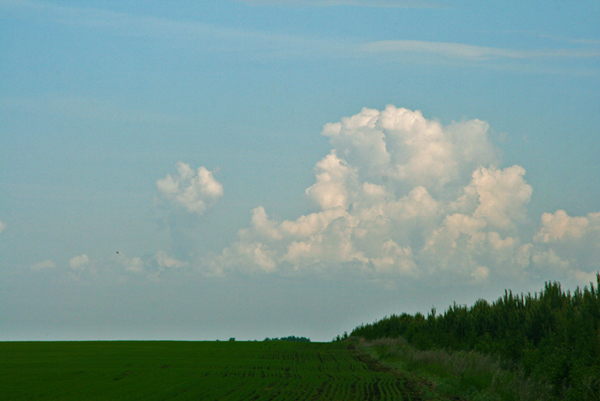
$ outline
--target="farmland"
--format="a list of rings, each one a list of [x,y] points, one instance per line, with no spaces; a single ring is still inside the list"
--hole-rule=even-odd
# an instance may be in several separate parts
[[[189,400],[403,400],[418,399],[416,385],[410,378],[377,367],[375,363],[343,343],[237,342],[215,342],[118,341],[114,342],[12,342],[0,343],[0,384],[2,399],[13,400]]]

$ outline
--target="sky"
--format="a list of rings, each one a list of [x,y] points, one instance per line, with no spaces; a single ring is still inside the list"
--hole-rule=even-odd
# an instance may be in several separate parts
[[[540,292],[545,282],[558,281],[570,291],[596,281],[600,249],[600,3],[596,1],[295,0],[151,1],[0,1],[0,340],[172,340],[259,339],[292,335],[323,341],[391,314],[442,311],[454,303],[471,305],[476,299],[497,300],[507,288],[516,293]]]

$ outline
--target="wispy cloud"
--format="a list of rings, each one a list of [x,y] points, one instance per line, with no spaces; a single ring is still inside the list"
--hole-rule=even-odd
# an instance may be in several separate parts
[[[43,2],[5,0],[0,3],[0,12],[14,17],[44,21],[105,31],[109,34],[119,36],[146,37],[171,42],[178,46],[193,46],[197,51],[236,52],[271,54],[288,57],[295,54],[308,52],[329,54],[339,47],[339,43],[295,35],[277,34],[219,26],[196,21],[185,21],[125,13],[93,8],[59,6]]]
[[[498,59],[522,59],[545,58],[600,58],[600,49],[559,49],[537,50],[524,50],[490,47],[448,42],[437,42],[410,40],[387,40],[367,43],[359,46],[359,49],[364,52],[386,54],[399,54],[416,53],[440,56],[466,60],[479,61]]]
[[[56,264],[51,260],[47,260],[40,262],[36,263],[31,266],[31,269],[35,271],[41,271],[50,269],[54,269],[56,268]]]
[[[553,60],[600,59],[600,51],[596,40],[576,39],[568,42],[585,46],[577,48],[520,49],[473,45],[464,43],[395,39],[361,43],[355,39],[324,39],[305,36],[233,28],[193,21],[184,21],[124,13],[92,8],[68,7],[43,2],[23,1],[0,1],[0,9],[4,15],[8,15],[106,31],[109,35],[115,35],[152,38],[179,46],[190,46],[197,52],[233,52],[246,55],[250,59],[270,57],[285,58],[295,57],[368,58],[374,61],[392,61],[400,63],[425,61],[429,63],[446,64],[458,61],[470,64],[494,66],[495,63],[507,60],[525,67],[529,60],[542,60],[549,64]],[[279,4],[320,6],[340,4],[387,7],[425,6],[433,3],[422,1],[397,1],[327,0],[323,1],[303,0],[289,0]],[[239,0],[249,4],[259,5],[275,4],[273,0]]]

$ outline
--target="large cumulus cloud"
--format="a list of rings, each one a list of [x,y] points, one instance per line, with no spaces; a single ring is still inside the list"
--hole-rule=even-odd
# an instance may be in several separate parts
[[[541,274],[544,269],[553,269],[561,274],[581,279],[592,277],[591,266],[586,265],[582,255],[569,251],[574,245],[590,247],[600,257],[600,213],[593,213],[585,217],[568,217],[564,211],[543,215],[540,228],[528,218],[527,207],[532,195],[532,188],[525,179],[525,169],[519,165],[502,167],[498,149],[491,140],[488,123],[478,120],[455,122],[445,127],[437,121],[424,118],[421,112],[389,106],[382,111],[365,108],[358,114],[324,126],[322,134],[329,138],[333,148],[315,167],[315,183],[305,191],[318,210],[291,220],[275,220],[261,206],[253,209],[250,226],[239,231],[235,242],[204,264],[211,271],[221,274],[229,270],[276,272],[295,274],[299,272],[350,269],[372,276],[423,278],[448,275],[464,282],[485,283],[492,276],[533,276]]]

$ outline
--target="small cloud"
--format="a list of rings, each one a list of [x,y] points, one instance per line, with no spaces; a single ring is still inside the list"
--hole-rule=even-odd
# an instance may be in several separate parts
[[[156,185],[160,197],[170,205],[177,208],[182,208],[191,214],[201,215],[215,204],[218,199],[223,196],[223,185],[215,179],[212,173],[203,166],[199,167],[197,171],[193,170],[189,165],[179,161],[176,166],[179,174],[172,176],[169,173],[165,178],[156,180]]]
[[[89,259],[86,253],[81,255],[75,256],[70,259],[69,264],[70,268],[73,270],[81,270],[87,265],[90,263]]]
[[[490,272],[488,268],[484,266],[478,266],[471,272],[472,282],[474,284],[480,284],[488,280],[489,274]]]
[[[117,253],[116,258],[117,262],[123,267],[124,267],[125,271],[135,273],[143,273],[146,264],[140,257],[136,257],[130,258],[126,256],[122,253]]]
[[[188,264],[179,260],[175,258],[169,256],[163,251],[158,251],[155,255],[155,259],[158,264],[160,268],[177,268],[182,267]]]
[[[0,232],[1,234],[4,230],[5,232],[6,226],[6,224],[0,220]]]
[[[50,260],[46,260],[41,262],[36,263],[31,266],[31,269],[35,271],[40,271],[50,269],[56,269],[56,264],[52,261]]]

